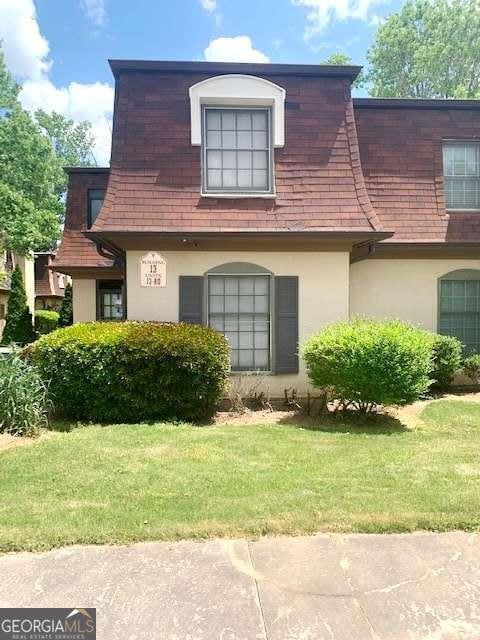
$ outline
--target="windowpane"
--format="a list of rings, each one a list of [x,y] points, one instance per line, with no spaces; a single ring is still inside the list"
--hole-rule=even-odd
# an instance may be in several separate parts
[[[270,162],[271,152],[269,138],[269,109],[222,109],[206,108],[204,122],[205,128],[204,139],[205,148],[203,154],[204,164],[204,187],[207,191],[222,192],[243,192],[254,191],[267,192],[271,190]]]
[[[462,343],[466,352],[480,352],[480,280],[442,280],[440,284],[440,308],[439,329],[440,333],[457,337]]]
[[[105,189],[90,189],[88,192],[88,218],[87,223],[89,227],[94,223],[102,207],[105,196]]]
[[[268,370],[270,366],[270,276],[209,276],[208,293],[209,325],[224,333],[231,347],[231,363],[232,369],[245,370]]]
[[[443,164],[445,199],[447,209],[480,209],[480,142],[453,142],[444,144],[443,151]]]

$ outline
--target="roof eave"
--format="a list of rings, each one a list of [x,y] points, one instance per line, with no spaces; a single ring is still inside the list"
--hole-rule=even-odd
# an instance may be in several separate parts
[[[117,77],[122,72],[134,71],[141,72],[184,73],[204,73],[227,74],[240,73],[255,74],[278,75],[312,76],[346,78],[351,81],[355,80],[363,67],[352,65],[321,65],[287,64],[220,62],[188,61],[172,61],[108,59],[109,64],[114,76]]]

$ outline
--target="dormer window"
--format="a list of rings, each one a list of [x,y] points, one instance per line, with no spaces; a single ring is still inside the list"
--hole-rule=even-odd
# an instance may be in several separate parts
[[[204,106],[203,112],[202,158],[203,194],[254,193],[268,194],[273,192],[271,113],[270,108],[225,108]]]
[[[443,166],[445,197],[446,209],[464,211],[471,210],[480,211],[480,141],[450,141],[443,144]]]
[[[191,129],[191,145],[201,145],[202,171],[201,190],[202,196],[227,197],[275,197],[273,149],[284,146],[285,130],[285,89],[263,78],[248,75],[231,74],[211,77],[190,87]]]
[[[92,226],[101,210],[105,196],[105,189],[89,189],[88,192],[87,224],[88,228]]]

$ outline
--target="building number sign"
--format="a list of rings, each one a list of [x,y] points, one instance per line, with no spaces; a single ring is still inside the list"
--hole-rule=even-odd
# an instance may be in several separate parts
[[[141,287],[166,287],[166,261],[159,253],[153,252],[149,252],[141,257],[140,264],[140,271]]]

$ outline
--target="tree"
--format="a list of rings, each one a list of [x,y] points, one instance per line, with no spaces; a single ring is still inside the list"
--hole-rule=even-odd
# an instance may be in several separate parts
[[[18,265],[13,270],[11,281],[11,286],[8,301],[8,307],[5,326],[2,337],[2,344],[17,343],[23,345],[33,341],[35,339],[35,335],[32,323],[32,316],[28,308],[22,273]]]
[[[335,52],[323,61],[322,64],[331,65],[353,65],[353,61],[350,57],[343,53]],[[355,80],[351,86],[357,89],[364,87],[366,83],[366,79],[364,73],[361,71]]]
[[[480,0],[408,0],[401,9],[388,17],[384,24],[379,27],[373,45],[367,54],[370,67],[369,77],[372,96],[415,98],[480,98]]]
[[[65,293],[64,298],[62,302],[59,314],[59,318],[58,327],[65,327],[73,324],[73,316],[72,285],[68,282],[65,288]]]
[[[57,113],[48,114],[40,110],[34,118],[21,107],[18,97],[20,87],[13,80],[5,65],[4,58],[0,49],[0,250],[7,249],[23,254],[31,250],[47,250],[55,247],[60,235],[60,227],[64,213],[64,195],[66,188],[66,177],[62,166],[76,164],[88,164],[91,158],[94,140],[89,122],[76,123]]]
[[[57,161],[55,190],[59,195],[65,192],[67,184],[67,178],[63,168],[67,166],[97,166],[93,153],[94,144],[95,140],[92,131],[91,123],[87,121],[75,122],[56,112],[48,113],[40,109],[35,112],[35,118],[43,133],[48,139],[53,150]]]

